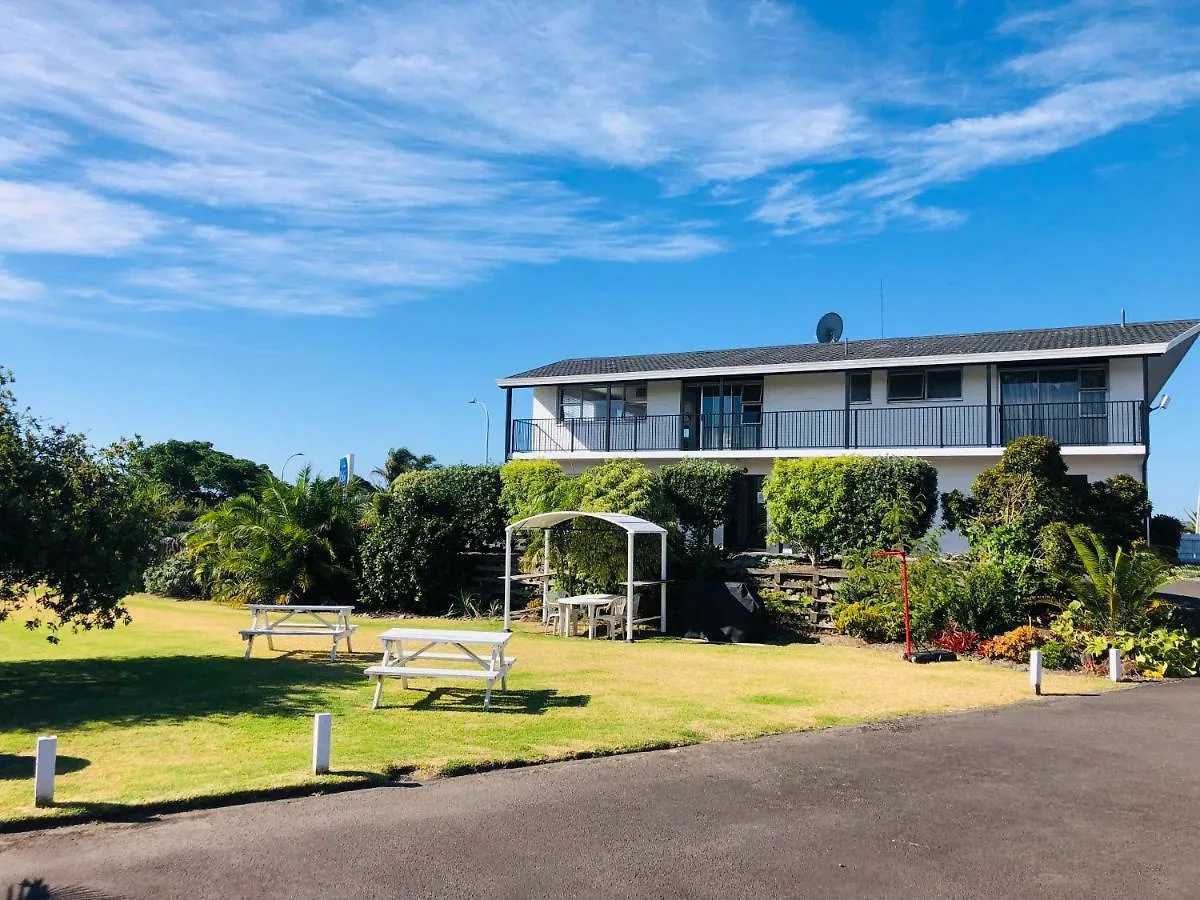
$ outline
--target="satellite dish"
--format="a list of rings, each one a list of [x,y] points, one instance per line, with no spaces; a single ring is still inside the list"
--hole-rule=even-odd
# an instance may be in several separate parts
[[[840,315],[834,312],[830,312],[823,315],[817,324],[816,333],[817,341],[821,343],[834,343],[840,340],[843,332],[843,321]]]

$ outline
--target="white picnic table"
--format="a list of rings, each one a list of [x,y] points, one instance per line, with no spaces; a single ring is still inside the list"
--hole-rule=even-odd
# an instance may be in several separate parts
[[[403,688],[407,689],[409,678],[474,679],[486,681],[483,709],[490,708],[491,692],[496,681],[500,681],[502,689],[507,690],[507,674],[517,659],[505,656],[505,648],[512,636],[512,632],[504,632],[396,627],[379,634],[384,648],[381,663],[366,669],[365,674],[376,682],[372,709],[379,707],[384,677],[401,678]],[[421,665],[427,661],[439,664],[433,666]],[[454,663],[457,667],[445,664]]]
[[[563,636],[573,636],[575,631],[576,610],[586,610],[588,622],[588,639],[595,639],[598,610],[612,605],[613,601],[622,599],[621,595],[605,593],[590,594],[564,597],[555,600],[560,610],[559,617],[560,631]]]
[[[269,649],[274,650],[274,637],[323,636],[331,639],[331,659],[336,660],[338,642],[345,640],[347,652],[352,652],[351,636],[357,626],[350,624],[349,617],[354,607],[347,605],[294,605],[251,604],[250,608],[253,617],[251,627],[240,631],[240,635],[246,643],[245,658],[250,658],[255,637],[263,636],[267,638]]]

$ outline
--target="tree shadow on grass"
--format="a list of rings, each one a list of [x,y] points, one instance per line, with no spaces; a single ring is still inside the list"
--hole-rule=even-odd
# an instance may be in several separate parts
[[[582,708],[590,702],[590,695],[562,695],[551,689],[539,690],[493,690],[488,714],[498,713],[540,715],[553,708]],[[451,687],[436,687],[411,705],[411,709],[417,711],[432,711],[483,712],[484,691]]]
[[[327,703],[325,692],[332,687],[366,684],[361,659],[330,661],[327,655],[253,660],[215,656],[177,656],[0,662],[0,691],[8,727],[37,731],[64,730],[95,723],[123,725],[178,721],[218,714],[256,713],[266,716],[285,716],[320,711]]]
[[[34,779],[36,760],[34,755],[23,755],[0,753],[0,780],[29,780]],[[90,760],[80,757],[56,755],[55,764],[55,775],[63,775],[78,771],[90,765]]]
[[[76,885],[52,886],[40,878],[28,878],[8,887],[4,896],[5,900],[125,900],[122,896]]]

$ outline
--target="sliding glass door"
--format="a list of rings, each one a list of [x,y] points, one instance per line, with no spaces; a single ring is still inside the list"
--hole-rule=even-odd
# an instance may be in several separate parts
[[[701,450],[726,449],[758,449],[762,442],[762,406],[763,386],[761,380],[743,381],[719,381],[688,384],[684,386],[681,413],[681,445],[684,449]]]
[[[1065,445],[1106,444],[1108,436],[1107,369],[1100,367],[1069,367],[1063,366],[1004,371],[1000,373],[1001,397],[1001,436],[1005,443],[1026,435],[1040,435],[1052,438]]]

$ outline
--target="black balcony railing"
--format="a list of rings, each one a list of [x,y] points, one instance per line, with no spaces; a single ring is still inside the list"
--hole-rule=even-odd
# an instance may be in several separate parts
[[[820,410],[773,411],[759,414],[693,415],[657,415],[635,418],[514,419],[511,452],[523,453],[821,449],[948,448],[1002,446],[1023,435],[1049,436],[1065,446],[1139,445],[1145,443],[1145,414],[1143,401],[1087,402],[990,406],[956,404]]]

